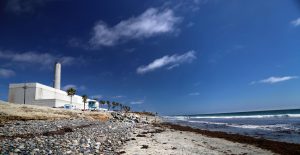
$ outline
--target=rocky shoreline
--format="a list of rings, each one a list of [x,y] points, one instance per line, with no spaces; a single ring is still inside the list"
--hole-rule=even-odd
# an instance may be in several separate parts
[[[110,118],[104,121],[102,120],[82,118],[74,118],[50,120],[31,120],[21,121],[19,120],[11,121],[0,124],[0,154],[102,154],[106,155],[131,154],[227,154],[290,154],[299,153],[300,145],[287,144],[272,142],[267,140],[257,139],[236,135],[229,135],[225,133],[208,131],[166,123],[161,123],[159,117],[141,114],[113,112],[109,114]]]
[[[105,122],[82,119],[81,120],[75,119],[49,120],[14,121],[3,124],[0,127],[0,154],[121,154],[116,151],[124,142],[128,141],[132,130],[139,119],[131,115],[127,117],[122,114],[112,113],[113,118]]]

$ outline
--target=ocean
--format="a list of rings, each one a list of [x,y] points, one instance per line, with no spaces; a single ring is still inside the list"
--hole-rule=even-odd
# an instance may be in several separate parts
[[[291,143],[295,143],[300,144],[300,109],[288,109],[286,110],[277,110],[257,111],[245,112],[223,113],[210,114],[188,115],[164,116],[165,121],[181,125],[191,126],[191,127],[203,129],[213,131],[221,131],[229,133],[239,134],[244,135],[260,138]]]

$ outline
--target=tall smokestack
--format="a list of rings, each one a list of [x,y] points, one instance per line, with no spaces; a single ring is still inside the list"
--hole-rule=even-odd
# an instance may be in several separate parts
[[[61,64],[58,62],[56,62],[55,65],[55,69],[54,74],[55,72],[54,79],[54,88],[56,89],[60,89],[61,85]]]

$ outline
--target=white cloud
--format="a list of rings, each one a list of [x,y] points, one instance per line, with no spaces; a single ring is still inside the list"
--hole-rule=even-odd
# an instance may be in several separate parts
[[[1,51],[0,49],[0,60],[3,59],[9,60],[9,61],[17,63],[18,63],[37,64],[45,66],[54,65],[55,61],[59,60],[63,65],[69,65],[75,62],[76,59],[74,57],[66,56],[55,56],[49,53],[45,53],[29,52],[20,53],[9,51]]]
[[[75,88],[73,89],[80,90],[81,91],[86,90],[86,86],[83,85],[79,86],[79,87],[73,84],[70,84],[66,85],[61,89],[65,91],[70,88]]]
[[[82,85],[78,87],[78,89],[84,91],[82,90],[86,90],[86,86]]]
[[[178,56],[177,54],[170,56],[167,55],[162,57],[155,60],[149,64],[145,66],[141,66],[137,68],[137,73],[139,74],[143,74],[163,67],[168,66],[169,69],[171,69],[178,66],[183,63],[187,63],[191,62],[196,59],[195,53],[197,53],[194,51],[190,51]]]
[[[91,96],[91,99],[102,99],[103,97],[103,95],[99,94]]]
[[[179,64],[175,64],[170,66],[166,69],[168,70],[172,70],[174,68],[179,67]]]
[[[295,26],[295,27],[300,26],[300,18],[298,18],[296,19],[292,21],[291,20],[291,24]]]
[[[273,77],[273,76],[259,81],[254,81],[250,83],[253,84],[260,83],[273,84],[286,81],[294,79],[296,79],[299,77],[295,76],[291,76],[277,77]]]
[[[68,46],[76,48],[82,48],[88,50],[90,49],[89,45],[87,44],[82,40],[78,38],[71,38],[68,42]]]
[[[65,91],[69,89],[70,88],[78,89],[77,88],[77,86],[72,84],[67,84],[69,85],[66,85],[61,89]]]
[[[194,26],[196,24],[192,22],[190,22],[185,26],[188,28],[190,28]]]
[[[194,92],[189,94],[191,96],[199,96],[201,94],[198,92]]]
[[[34,12],[34,10],[38,7],[43,6],[46,2],[55,1],[53,0],[7,0],[6,6],[6,10],[10,12],[12,12],[18,14],[23,13],[27,13]]]
[[[0,77],[7,78],[11,77],[15,75],[15,72],[13,70],[0,68]]]
[[[155,8],[149,8],[143,13],[137,17],[133,17],[129,19],[121,21],[113,27],[109,27],[107,24],[102,21],[100,21],[94,26],[93,31],[93,35],[89,42],[93,49],[102,46],[112,46],[119,43],[120,41],[124,41],[133,39],[137,39],[148,38],[160,34],[174,32],[176,28],[175,29],[175,25],[180,22],[181,18],[175,16],[172,10],[168,9],[163,10],[159,10]]]
[[[144,102],[144,100],[140,100],[138,101],[133,101],[129,103],[133,105],[139,104],[143,104]]]
[[[120,95],[116,95],[118,96],[114,96],[111,98],[125,98],[127,96]]]

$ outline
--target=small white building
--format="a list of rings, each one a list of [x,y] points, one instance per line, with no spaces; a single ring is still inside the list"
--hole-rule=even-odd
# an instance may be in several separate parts
[[[10,103],[35,105],[53,107],[64,107],[66,103],[67,104],[70,104],[71,100],[71,97],[67,95],[67,92],[57,89],[38,83],[20,83],[16,84],[10,84],[9,87],[9,95],[8,100]],[[75,109],[83,109],[84,104],[83,103],[82,97],[75,94],[72,98],[72,104]],[[86,104],[86,109],[88,106],[88,104]]]
[[[109,111],[105,108],[102,108],[102,106],[97,100],[89,99],[88,99],[86,104],[86,108],[84,109],[92,110],[107,111]]]

